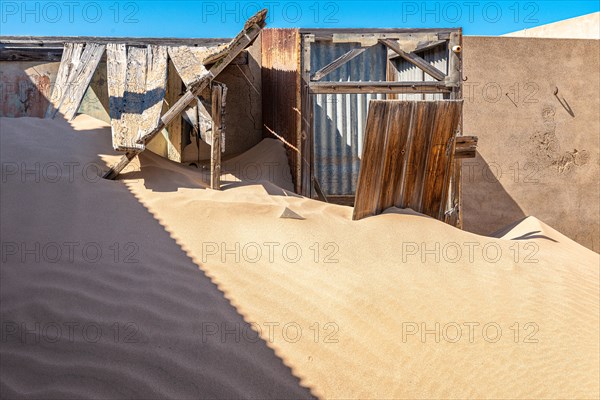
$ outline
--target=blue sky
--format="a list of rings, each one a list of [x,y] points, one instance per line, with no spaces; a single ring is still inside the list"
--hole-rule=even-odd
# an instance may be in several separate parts
[[[115,0],[97,1],[78,0],[58,1],[12,1],[0,0],[1,11],[0,35],[87,36],[174,37],[231,37],[236,34],[246,18],[261,8],[269,9],[268,27],[346,28],[351,27],[378,28],[463,27],[465,35],[498,35],[595,12],[600,10],[600,0],[574,1],[485,1],[405,1],[319,1],[315,0],[219,1],[119,1]]]

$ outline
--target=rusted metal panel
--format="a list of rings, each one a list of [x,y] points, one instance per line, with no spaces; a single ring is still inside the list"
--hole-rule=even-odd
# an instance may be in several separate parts
[[[301,121],[300,116],[301,101],[300,88],[300,37],[298,29],[267,29],[262,31],[262,69],[261,73],[262,85],[262,108],[264,136],[269,137],[276,135],[285,141],[292,174],[295,184],[296,191],[299,191],[300,181],[300,142],[299,134]]]
[[[363,137],[369,103],[372,99],[385,99],[385,94],[318,94],[313,96],[314,104],[314,136],[313,140],[314,156],[314,175],[326,195],[350,195],[355,193],[360,165],[360,158],[363,148]],[[321,80],[338,82],[351,81],[386,81],[386,69],[387,51],[384,45],[380,44],[374,46],[327,75]],[[360,48],[360,43],[337,43],[320,41],[311,45],[311,71],[317,71],[339,57],[353,49]]]
[[[410,208],[416,211],[444,221],[450,187],[450,180],[453,173],[454,147],[462,110],[462,100],[416,101],[386,100],[371,102],[365,135],[365,144],[359,176],[353,219],[361,219],[365,217],[378,214],[390,207]]]

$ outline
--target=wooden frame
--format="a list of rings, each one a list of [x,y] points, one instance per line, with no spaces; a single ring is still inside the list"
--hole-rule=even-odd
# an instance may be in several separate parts
[[[313,97],[317,94],[386,94],[393,98],[398,94],[444,94],[444,98],[458,100],[462,98],[462,29],[440,29],[300,29],[302,47],[301,54],[301,112],[302,124],[297,133],[302,144],[299,148],[300,152],[301,168],[296,179],[301,183],[299,193],[310,198],[316,193],[314,182],[314,143]],[[349,82],[321,81],[328,75],[356,57],[365,57],[365,52],[370,47],[381,43],[388,48],[388,60],[399,57],[416,66],[434,79],[433,81],[373,81]],[[475,140],[461,140],[462,130],[462,118],[457,140],[452,150],[457,153],[452,165],[453,172],[449,184],[449,208],[453,212],[445,218],[448,223],[460,227],[462,223],[460,200],[460,158],[473,156]],[[361,46],[351,50],[338,57],[316,71],[311,71],[311,45],[318,42],[349,43],[357,43]],[[440,71],[422,57],[419,53],[444,46],[447,52],[448,71]],[[345,203],[353,203],[348,196],[326,196],[335,202],[341,199]]]

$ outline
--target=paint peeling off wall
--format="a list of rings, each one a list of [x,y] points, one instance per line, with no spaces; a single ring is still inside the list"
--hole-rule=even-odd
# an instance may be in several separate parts
[[[58,63],[18,62],[0,62],[0,92],[1,106],[0,115],[8,117],[23,117],[28,116],[43,117],[49,103],[49,99],[51,92],[58,70]]]

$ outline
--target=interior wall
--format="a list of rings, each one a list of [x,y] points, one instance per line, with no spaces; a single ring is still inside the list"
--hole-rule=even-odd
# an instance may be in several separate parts
[[[598,178],[599,174],[600,93],[599,72],[600,40],[575,40],[497,37],[464,37],[464,134],[479,136],[477,159],[463,159],[462,177],[464,229],[481,234],[490,234],[515,221],[533,215],[590,249],[600,251],[599,235],[600,215],[599,205],[600,193]]]
[[[225,157],[242,153],[262,141],[261,52],[260,40],[256,40],[248,50],[248,65],[230,65],[215,79],[226,84],[228,88],[226,108]],[[59,62],[39,62],[1,61],[0,66],[0,98],[2,102],[0,109],[0,117],[43,117],[48,106],[51,93],[58,72]],[[80,107],[79,111],[106,122],[110,122],[108,114],[108,97],[106,69],[106,62],[100,62]],[[168,132],[164,131],[162,135],[157,135],[148,145],[148,149],[163,156],[168,155]],[[188,146],[191,142],[189,136],[182,138],[183,151],[182,162],[195,161],[199,158],[195,142]],[[210,160],[210,146],[201,142],[200,160]]]

